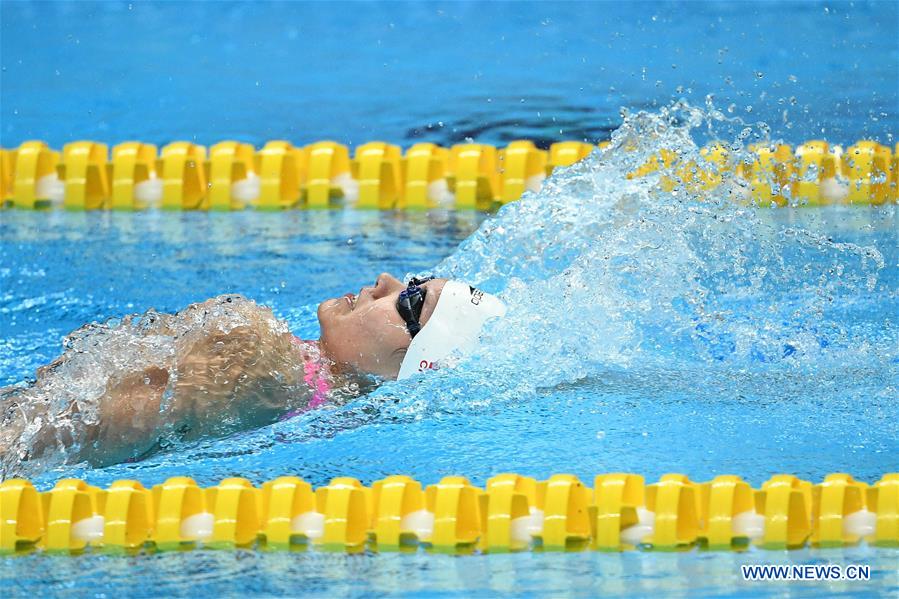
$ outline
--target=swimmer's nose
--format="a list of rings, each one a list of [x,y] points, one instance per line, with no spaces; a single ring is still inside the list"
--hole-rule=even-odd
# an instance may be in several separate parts
[[[400,281],[388,273],[381,273],[377,278],[375,287],[372,291],[372,295],[375,300],[395,292],[400,291],[405,288],[405,285]]]

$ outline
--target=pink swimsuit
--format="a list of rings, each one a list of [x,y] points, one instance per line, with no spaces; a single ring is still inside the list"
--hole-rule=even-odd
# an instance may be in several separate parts
[[[304,362],[304,382],[309,386],[312,391],[311,399],[305,408],[292,410],[283,415],[279,420],[286,420],[306,411],[317,408],[325,404],[331,387],[329,379],[319,360],[312,359]],[[294,336],[292,340],[296,345],[303,345],[304,341]]]
[[[305,370],[304,381],[312,389],[313,393],[308,405],[308,409],[318,408],[325,403],[330,387],[328,377],[321,373],[322,368],[320,363],[315,361],[307,361],[304,365]]]

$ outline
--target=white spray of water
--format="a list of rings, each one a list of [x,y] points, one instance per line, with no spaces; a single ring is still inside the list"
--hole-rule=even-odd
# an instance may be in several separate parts
[[[488,331],[479,350],[452,369],[429,375],[418,382],[415,395],[398,401],[397,410],[415,413],[435,409],[467,409],[498,400],[527,401],[537,389],[602,376],[613,370],[717,368],[734,372],[770,367],[811,369],[853,360],[886,359],[896,351],[896,327],[882,335],[865,322],[852,330],[832,308],[861,302],[875,289],[884,261],[877,249],[835,242],[805,230],[774,224],[761,208],[735,202],[746,183],[733,175],[734,164],[746,155],[741,141],[748,136],[745,128],[732,145],[732,167],[722,170],[723,182],[713,190],[690,187],[682,169],[685,164],[707,165],[692,138],[695,129],[722,117],[680,103],[661,113],[629,115],[608,148],[548,179],[540,193],[528,193],[518,202],[506,206],[435,269],[438,275],[465,280],[504,297],[510,313]],[[627,176],[665,148],[677,155],[676,165],[644,177]]]

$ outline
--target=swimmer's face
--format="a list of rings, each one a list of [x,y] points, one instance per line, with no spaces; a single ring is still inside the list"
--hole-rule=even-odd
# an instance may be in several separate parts
[[[320,346],[324,354],[336,363],[348,365],[356,369],[388,378],[396,378],[405,353],[411,341],[405,322],[398,312],[396,307],[398,296],[406,287],[405,283],[383,272],[377,278],[373,286],[362,288],[357,295],[349,293],[341,297],[324,301],[318,306],[318,315],[321,331]],[[424,327],[432,313],[447,279],[434,279],[420,286],[427,291],[419,320]]]

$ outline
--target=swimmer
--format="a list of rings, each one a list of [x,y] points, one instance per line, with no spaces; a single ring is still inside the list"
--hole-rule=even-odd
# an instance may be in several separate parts
[[[369,390],[383,380],[408,378],[421,371],[440,368],[440,362],[452,353],[466,351],[476,344],[482,327],[489,319],[505,314],[503,302],[462,282],[430,277],[404,283],[384,272],[372,286],[321,303],[316,310],[321,332],[319,341],[299,340],[268,309],[236,295],[219,296],[170,315],[154,312],[127,317],[116,325],[87,324],[64,340],[65,353],[47,366],[39,368],[34,382],[0,389],[0,478],[40,471],[59,464],[85,462],[95,466],[138,460],[178,443],[262,426],[329,403],[342,403]]]

